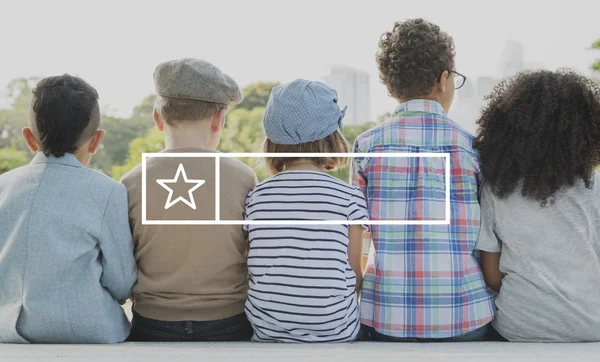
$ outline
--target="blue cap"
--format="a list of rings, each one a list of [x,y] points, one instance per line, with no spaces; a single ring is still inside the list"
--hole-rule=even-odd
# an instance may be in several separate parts
[[[347,106],[341,111],[338,102],[337,91],[322,83],[298,79],[290,83],[280,85],[273,88],[265,112],[263,123],[267,138],[276,144],[296,144],[313,142],[325,138],[335,132],[338,128],[343,129],[342,122]]]

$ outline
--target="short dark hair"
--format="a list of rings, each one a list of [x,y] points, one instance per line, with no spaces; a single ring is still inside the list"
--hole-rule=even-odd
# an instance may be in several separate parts
[[[66,153],[75,153],[82,142],[87,140],[98,129],[100,122],[100,115],[98,103],[98,93],[94,88],[81,78],[66,74],[59,76],[55,76],[42,79],[33,90],[32,112],[35,119],[35,132],[41,145],[41,151],[47,156],[62,157]]]
[[[394,27],[391,32],[383,33],[379,43],[379,50],[376,57],[380,75],[380,79],[386,86],[390,94],[397,99],[407,99],[422,96],[429,95],[432,88],[444,71],[454,70],[454,40],[436,25],[419,18],[395,23]]]
[[[590,188],[593,183],[593,169],[600,164],[600,86],[593,81],[570,70],[551,71],[543,70],[521,73],[500,83],[487,98],[489,102],[478,121],[479,130],[474,145],[480,154],[483,176],[491,186],[493,193],[500,197],[506,196],[518,189],[523,197],[540,201],[542,205],[554,202],[555,193],[565,186],[571,186],[580,179]]]

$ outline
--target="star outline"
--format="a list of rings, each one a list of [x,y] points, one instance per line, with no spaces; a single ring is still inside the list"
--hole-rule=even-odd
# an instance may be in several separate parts
[[[188,179],[184,166],[181,162],[178,167],[175,175],[173,179],[157,179],[156,182],[162,187],[169,192],[165,205],[164,209],[167,210],[176,204],[181,201],[189,207],[194,210],[198,209],[197,208],[194,197],[193,196],[193,192],[203,185],[205,184],[205,180]],[[189,200],[185,199],[184,197],[180,196],[173,200],[172,199],[174,191],[171,187],[167,186],[167,184],[178,183],[181,176],[183,176],[184,183],[189,184],[197,184],[189,189],[188,192]]]

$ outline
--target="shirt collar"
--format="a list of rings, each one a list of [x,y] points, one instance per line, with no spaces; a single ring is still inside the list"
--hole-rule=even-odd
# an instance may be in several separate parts
[[[210,150],[205,148],[197,147],[198,148],[190,147],[184,147],[180,148],[177,148],[165,149],[158,152],[159,153],[211,153],[218,153],[218,151],[214,150]]]
[[[47,156],[41,152],[37,152],[36,156],[35,156],[31,162],[31,164],[46,163],[50,163],[61,164],[76,167],[84,167],[76,158],[73,154],[67,153],[61,157]]]
[[[421,112],[434,114],[442,116],[447,116],[446,113],[441,104],[436,101],[432,100],[422,99],[415,99],[399,104],[396,109],[395,114],[403,112]]]

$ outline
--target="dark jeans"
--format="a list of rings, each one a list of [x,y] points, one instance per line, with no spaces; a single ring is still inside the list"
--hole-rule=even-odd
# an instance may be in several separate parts
[[[362,325],[366,334],[367,332],[370,340],[382,342],[456,342],[468,342],[485,341],[489,324],[478,329],[462,335],[446,338],[401,338],[388,336],[377,332],[374,328]]]
[[[144,317],[133,311],[132,329],[128,341],[168,342],[185,341],[249,341],[253,335],[253,330],[244,313],[225,319],[210,321],[160,321]]]
[[[504,342],[508,342],[508,340],[501,335],[494,327],[490,325],[486,339],[489,341]]]

